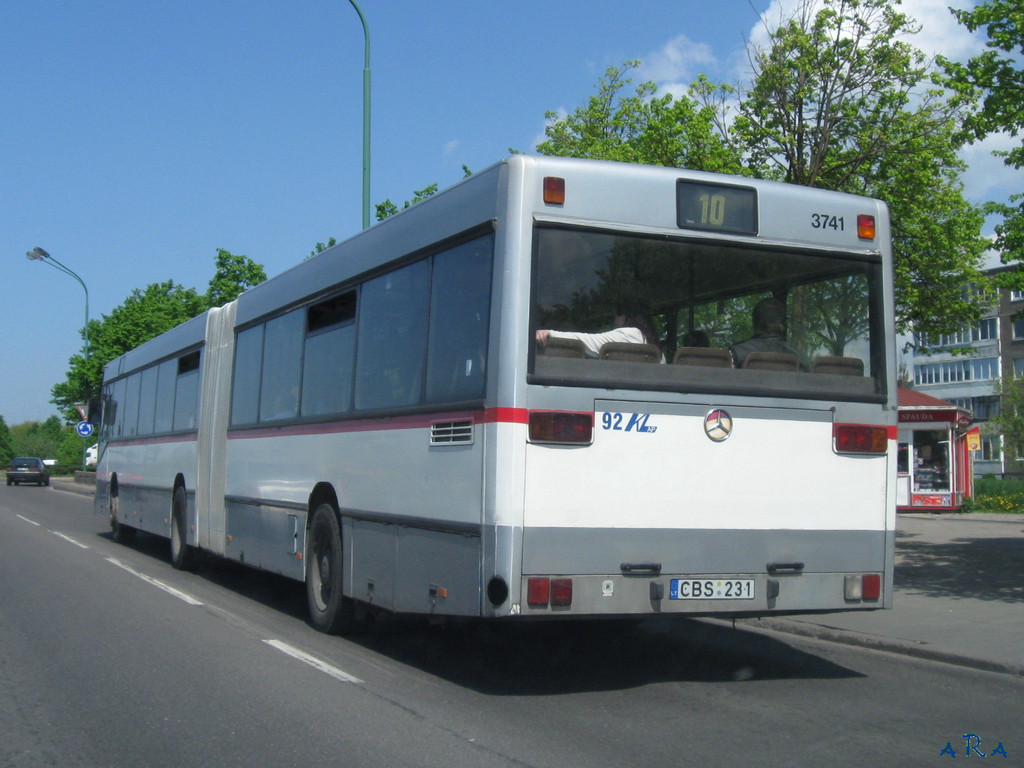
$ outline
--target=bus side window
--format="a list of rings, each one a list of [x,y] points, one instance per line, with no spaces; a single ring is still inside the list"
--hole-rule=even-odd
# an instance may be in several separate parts
[[[462,245],[434,257],[431,298],[426,401],[432,403],[464,401],[483,397],[489,323],[491,268],[494,236],[489,236]]]
[[[350,291],[310,306],[307,311],[307,333],[303,363],[301,410],[303,416],[322,415],[345,412],[350,409],[355,355],[355,335],[356,291]]]
[[[126,379],[125,399],[122,410],[122,419],[123,423],[122,436],[129,437],[137,435],[140,384],[142,376],[140,372],[136,372]]]
[[[429,289],[429,260],[423,260],[371,280],[362,287],[358,327],[355,404],[357,409],[365,410],[391,408],[417,404],[420,399],[426,351],[426,335]]]
[[[138,435],[149,435],[153,433],[156,409],[158,366],[152,366],[142,370],[138,424]]]
[[[200,368],[200,354],[198,350],[178,358],[177,365],[177,379],[175,385],[173,426],[175,431],[193,429],[197,426],[199,382]]]
[[[299,310],[294,310],[266,322],[263,348],[259,413],[261,422],[293,418],[298,415],[299,386],[301,373],[302,339],[305,326],[305,313]]]
[[[262,363],[264,326],[262,324],[247,329],[238,333],[236,339],[232,389],[231,412],[231,424],[235,426],[253,424],[258,421],[259,408],[260,374]]]
[[[158,368],[156,413],[154,423],[154,433],[161,433],[170,432],[173,428],[173,420],[176,378],[177,374],[177,364],[175,360],[169,360],[160,364]]]

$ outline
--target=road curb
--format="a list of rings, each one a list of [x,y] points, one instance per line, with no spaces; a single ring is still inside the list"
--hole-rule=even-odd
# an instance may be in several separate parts
[[[94,485],[85,484],[69,478],[51,478],[50,487],[56,490],[86,496],[93,496],[95,492]]]
[[[978,658],[959,653],[933,648],[926,643],[859,633],[812,623],[782,619],[762,618],[760,619],[736,619],[735,626],[758,631],[793,635],[892,653],[984,671],[1024,677],[1024,665]],[[711,619],[711,621],[732,625],[731,620]]]

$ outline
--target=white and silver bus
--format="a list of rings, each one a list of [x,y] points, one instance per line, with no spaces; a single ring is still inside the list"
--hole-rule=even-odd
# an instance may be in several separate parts
[[[197,549],[305,582],[312,624],[325,631],[344,631],[369,613],[384,612],[453,617],[641,617],[656,614],[744,616],[887,608],[892,600],[897,429],[893,302],[888,210],[880,201],[783,184],[680,170],[595,161],[515,156],[484,170],[114,360],[106,367],[96,502],[120,540],[140,529],[170,538],[172,563],[185,568]]]

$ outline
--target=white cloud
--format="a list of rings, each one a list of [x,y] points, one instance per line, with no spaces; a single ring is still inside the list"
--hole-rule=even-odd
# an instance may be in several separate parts
[[[1005,134],[995,134],[978,143],[968,146],[961,151],[961,155],[968,165],[968,169],[962,176],[968,198],[971,202],[979,203],[991,200],[1003,203],[1010,195],[1021,192],[1021,171],[1005,165],[1003,158],[993,156],[992,151],[1005,151],[1019,145],[1019,139]]]
[[[668,42],[663,48],[644,57],[637,71],[637,79],[642,82],[653,81],[659,85],[659,89],[677,94],[685,91],[688,86],[700,74],[717,67],[717,61],[710,45],[703,43],[695,43],[684,34],[680,34]]]
[[[980,52],[984,45],[983,38],[973,34],[958,22],[950,11],[950,7],[963,8],[973,6],[972,2],[961,0],[904,0],[902,7],[903,12],[920,23],[922,29],[909,42],[929,56],[941,55],[954,60],[963,60]]]
[[[922,29],[907,41],[930,57],[940,54],[955,60],[966,58],[979,52],[984,44],[982,38],[971,33],[956,21],[949,7],[964,8],[973,6],[972,0],[903,0],[898,10],[919,23]],[[764,46],[768,41],[766,26],[774,28],[781,19],[790,17],[806,0],[773,0],[749,34],[752,44]]]

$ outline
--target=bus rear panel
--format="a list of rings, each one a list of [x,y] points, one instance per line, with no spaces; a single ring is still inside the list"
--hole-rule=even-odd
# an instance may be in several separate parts
[[[683,173],[660,172],[641,187],[640,177],[611,185],[612,167],[577,176],[573,165],[565,167],[565,200],[554,211],[541,203],[534,216],[527,388],[520,609],[524,615],[624,615],[658,613],[741,615],[882,608],[891,606],[893,529],[892,458],[895,444],[891,294],[886,209],[875,201],[787,186],[732,180],[683,179]],[[645,327],[648,344],[607,342],[595,358],[592,340],[628,318]],[[609,199],[644,202],[629,227],[607,221],[594,210],[613,205]],[[775,306],[782,314],[782,327],[766,333],[755,325],[758,305]],[[561,344],[539,343],[537,331],[549,331]],[[745,343],[760,351],[739,358]]]

